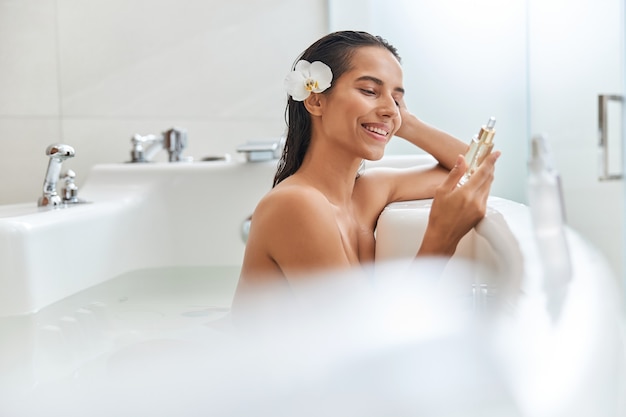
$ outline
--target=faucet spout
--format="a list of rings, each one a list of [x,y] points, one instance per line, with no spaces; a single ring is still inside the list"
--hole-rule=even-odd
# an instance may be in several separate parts
[[[46,154],[49,158],[49,161],[43,187],[43,194],[38,201],[38,206],[43,207],[57,207],[63,204],[62,198],[57,194],[57,186],[63,162],[67,159],[75,156],[75,151],[71,146],[63,144],[52,144],[46,150]]]
[[[163,146],[164,139],[162,135],[157,135],[151,134],[145,135],[135,134],[131,139],[132,147],[131,154],[132,162],[149,162],[158,152]]]

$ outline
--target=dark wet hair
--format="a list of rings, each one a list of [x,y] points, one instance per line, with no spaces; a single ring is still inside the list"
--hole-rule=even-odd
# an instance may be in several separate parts
[[[395,47],[390,44],[383,38],[359,31],[340,31],[326,35],[311,45],[295,60],[293,67],[300,60],[305,60],[310,62],[321,61],[330,67],[333,75],[333,82],[351,68],[351,60],[354,53],[358,48],[368,46],[376,46],[385,48],[391,52],[400,63],[400,57]],[[287,133],[283,151],[274,180],[273,186],[295,173],[300,167],[309,146],[311,138],[311,118],[302,101],[295,101],[289,96],[285,113],[287,125]],[[329,93],[333,89],[332,85],[321,94]]]

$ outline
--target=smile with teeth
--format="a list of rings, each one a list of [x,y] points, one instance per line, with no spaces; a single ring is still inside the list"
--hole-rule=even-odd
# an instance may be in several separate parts
[[[389,132],[383,129],[377,127],[364,125],[363,126],[365,129],[375,133],[383,136],[387,136]]]

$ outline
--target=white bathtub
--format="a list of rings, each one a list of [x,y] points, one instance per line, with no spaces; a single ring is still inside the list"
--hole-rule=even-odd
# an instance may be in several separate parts
[[[241,224],[252,212],[258,200],[271,186],[276,162],[247,164],[233,161],[191,163],[109,164],[95,166],[88,176],[79,196],[91,202],[57,210],[40,211],[34,202],[0,207],[0,317],[33,312],[75,293],[125,273],[139,269],[176,266],[241,265],[244,246],[241,237]]]
[[[390,415],[494,415],[547,416],[597,415],[618,416],[624,376],[620,305],[612,277],[602,257],[573,231],[567,230],[576,274],[557,302],[543,287],[539,258],[531,229],[528,207],[492,196],[487,217],[463,242],[456,256],[440,270],[441,263],[410,266],[425,224],[429,201],[394,203],[380,217],[377,233],[377,282],[370,291],[346,296],[331,278],[311,286],[311,304],[295,315],[300,320],[272,323],[258,322],[251,333],[233,337],[227,318],[244,249],[240,227],[271,184],[276,163],[218,162],[198,163],[113,164],[94,167],[79,195],[93,203],[41,213],[31,204],[0,207],[0,391],[0,415],[24,416],[63,415],[215,415]],[[390,157],[372,165],[433,164],[429,157]],[[477,314],[477,296],[503,301]]]

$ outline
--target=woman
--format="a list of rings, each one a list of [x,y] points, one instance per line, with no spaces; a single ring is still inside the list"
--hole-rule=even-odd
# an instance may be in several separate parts
[[[416,256],[452,256],[461,238],[484,216],[498,152],[490,155],[462,188],[456,185],[467,168],[463,156],[468,148],[466,144],[420,121],[407,110],[404,101],[403,76],[399,57],[395,48],[382,39],[363,32],[344,31],[330,34],[317,41],[304,52],[286,82],[290,96],[287,103],[288,129],[286,143],[272,189],[259,203],[253,215],[237,295],[240,296],[261,284],[285,284],[289,287],[313,272],[351,268],[374,261],[375,241],[374,233],[378,218],[385,206],[394,201],[435,198],[422,244]],[[417,168],[400,170],[378,168],[359,173],[361,161],[382,159],[385,146],[394,134],[403,138],[434,156],[440,164],[430,169]]]

